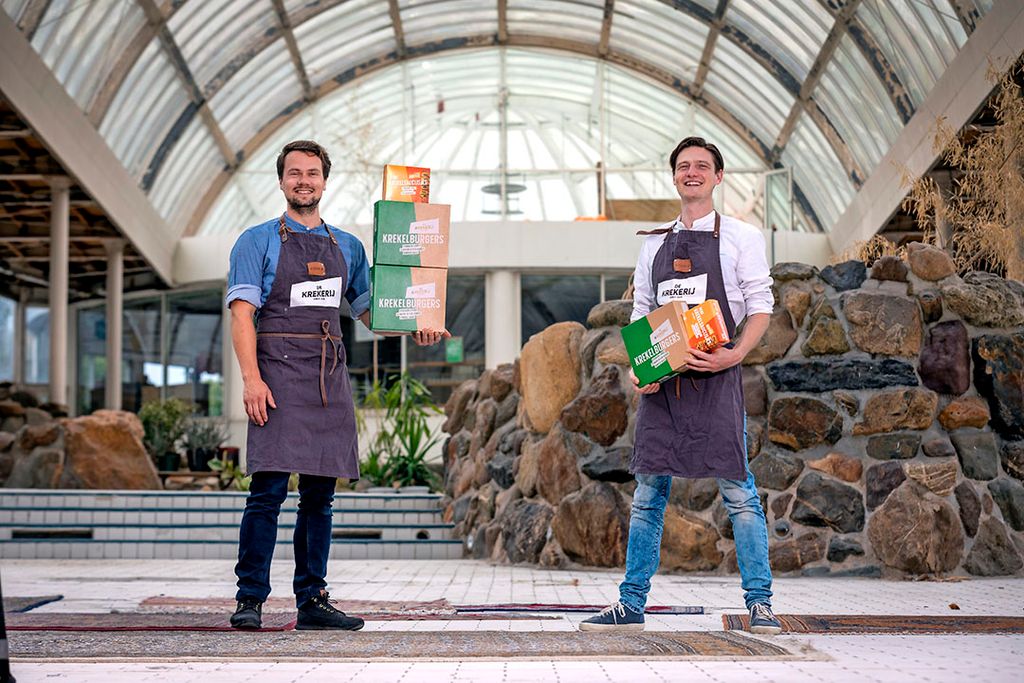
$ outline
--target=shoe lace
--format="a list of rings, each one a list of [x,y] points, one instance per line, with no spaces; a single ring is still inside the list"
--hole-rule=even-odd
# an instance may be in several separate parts
[[[619,616],[624,618],[626,614],[624,605],[618,601],[617,602],[607,607],[600,612],[598,616],[606,616],[614,612],[618,614]]]
[[[238,602],[238,610],[245,610],[252,609],[260,612],[261,602],[257,600],[249,598],[245,598]]]
[[[316,604],[319,609],[332,613],[342,613],[330,603],[330,597],[329,593],[325,591],[313,598],[314,604]]]
[[[751,609],[752,617],[756,619],[774,620],[775,618],[771,608],[764,604],[760,603],[755,603]]]

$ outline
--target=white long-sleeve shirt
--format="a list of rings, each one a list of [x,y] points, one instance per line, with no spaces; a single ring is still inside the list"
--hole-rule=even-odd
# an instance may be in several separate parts
[[[771,288],[772,281],[766,255],[766,244],[762,233],[757,227],[722,214],[720,226],[720,258],[725,289],[734,322],[737,326],[748,315],[773,312],[774,300]],[[634,275],[634,303],[630,321],[640,319],[657,307],[655,283],[651,282],[653,261],[666,236],[665,234],[649,235],[643,240]],[[691,230],[711,232],[714,227],[714,211],[694,221]],[[679,231],[686,228],[677,220],[658,227]]]

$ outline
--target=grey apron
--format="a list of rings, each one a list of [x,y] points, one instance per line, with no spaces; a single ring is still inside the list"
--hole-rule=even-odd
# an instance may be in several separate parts
[[[336,240],[328,227],[328,237],[294,231],[287,227],[282,215],[279,228],[281,247],[274,281],[267,300],[259,312],[257,324],[257,360],[261,376],[272,392],[277,408],[268,410],[268,421],[261,427],[249,421],[246,466],[248,474],[263,471],[292,472],[319,476],[358,479],[358,446],[353,401],[340,330],[340,301],[348,285],[347,267]]]
[[[688,371],[663,383],[658,393],[641,396],[637,416],[634,449],[630,468],[633,473],[694,478],[746,479],[746,467],[744,433],[744,409],[741,368],[737,365],[716,373]],[[721,269],[719,239],[720,217],[716,211],[714,232],[663,229],[640,234],[667,233],[653,261],[652,272],[655,294],[662,282],[684,278],[694,278],[706,274],[706,298],[718,300],[731,338],[735,336],[735,326],[727,298]]]

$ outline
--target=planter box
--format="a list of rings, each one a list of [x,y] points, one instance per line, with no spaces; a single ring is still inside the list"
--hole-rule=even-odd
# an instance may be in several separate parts
[[[374,265],[371,271],[371,298],[370,315],[371,331],[413,332],[424,329],[445,330],[447,270],[438,268],[423,268],[385,265]]]
[[[447,268],[449,260],[450,206],[446,205],[382,200],[374,204],[373,241],[373,258],[375,264],[439,268]]]

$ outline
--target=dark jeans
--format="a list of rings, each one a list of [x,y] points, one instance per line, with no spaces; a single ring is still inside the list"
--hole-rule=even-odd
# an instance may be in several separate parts
[[[236,599],[251,598],[264,602],[271,592],[270,569],[276,541],[280,507],[286,498],[289,473],[279,472],[257,472],[253,476],[240,527],[239,546],[239,557],[235,572],[238,577]],[[335,478],[302,474],[299,478],[299,502],[294,532],[294,548],[295,570],[293,585],[297,606],[301,605],[326,587],[325,579],[331,542],[332,518],[332,504],[336,482]]]

